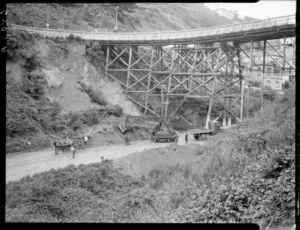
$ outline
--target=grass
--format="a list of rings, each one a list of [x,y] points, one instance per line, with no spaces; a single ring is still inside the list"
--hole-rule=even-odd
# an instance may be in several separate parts
[[[6,188],[6,220],[14,222],[72,222],[76,221],[89,222],[218,222],[252,222],[257,223],[262,227],[266,227],[272,218],[278,223],[287,224],[293,223],[294,217],[295,155],[294,140],[294,129],[291,125],[294,118],[294,104],[289,101],[295,99],[286,92],[287,101],[279,99],[257,114],[254,118],[231,129],[222,131],[212,139],[208,139],[207,144],[201,147],[201,153],[199,160],[180,164],[159,165],[153,168],[147,175],[140,178],[122,174],[108,160],[98,164],[71,166],[66,168],[47,172],[24,178],[20,182],[10,182]],[[278,133],[274,134],[273,127],[278,128]]]

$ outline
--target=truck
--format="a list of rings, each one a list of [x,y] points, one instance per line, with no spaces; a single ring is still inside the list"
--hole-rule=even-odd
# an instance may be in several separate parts
[[[163,119],[154,127],[154,128],[151,135],[150,140],[151,138],[151,142],[173,142],[177,143],[178,141],[179,136],[175,133],[177,132],[171,130]],[[163,127],[164,125],[164,129]]]
[[[220,129],[220,122],[216,121],[209,121],[209,129],[194,129],[189,131],[189,133],[193,135],[196,140],[202,139],[201,138],[201,137],[205,139],[207,138],[207,136],[216,134]]]
[[[163,118],[159,118],[161,119],[159,123],[154,127],[151,133],[150,140],[152,142],[173,142],[177,143],[179,137],[176,133],[176,132],[170,129],[164,119],[169,117],[165,117]],[[131,126],[139,120],[147,120],[151,118],[157,118],[159,117],[143,116],[126,116],[124,125],[120,124],[118,124],[118,126],[120,130],[125,136],[125,141],[128,142],[128,138],[126,137],[127,131],[133,128]],[[134,120],[130,123],[129,120]]]

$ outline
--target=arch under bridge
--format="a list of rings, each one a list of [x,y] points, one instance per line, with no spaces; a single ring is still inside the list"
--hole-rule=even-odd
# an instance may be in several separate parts
[[[286,58],[286,38],[295,37],[295,31],[296,27],[295,16],[281,17],[233,24],[222,26],[179,31],[141,32],[128,33],[72,31],[52,30],[46,30],[42,28],[38,28],[9,25],[14,29],[25,29],[30,32],[52,37],[67,37],[72,34],[90,42],[96,41],[102,45],[106,57],[105,64],[105,71],[107,77],[116,81],[123,87],[124,94],[132,101],[143,108],[144,116],[151,114],[160,117],[173,117],[185,101],[189,99],[208,100],[209,104],[207,111],[206,128],[210,119],[214,100],[221,102],[223,109],[222,117],[224,126],[231,125],[233,119],[238,122],[243,120],[244,114],[243,76],[242,61],[247,58],[250,64],[250,69],[255,68],[265,76],[266,57],[268,56],[283,69],[296,69]],[[281,51],[269,41],[276,39],[284,39]],[[261,52],[263,65],[258,65],[254,56],[254,52]],[[150,105],[153,97],[160,98],[158,107],[153,109]],[[277,56],[275,60],[274,53]]]

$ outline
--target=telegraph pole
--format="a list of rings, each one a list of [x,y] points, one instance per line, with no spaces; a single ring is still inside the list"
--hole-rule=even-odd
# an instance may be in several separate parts
[[[115,7],[116,13],[116,21],[115,30],[118,30],[117,19],[117,15],[119,8],[119,6],[117,6]]]
[[[47,33],[46,33],[48,36],[48,26],[49,28],[48,17],[49,13],[48,12],[48,6],[47,9],[47,21],[46,25],[47,29]]]

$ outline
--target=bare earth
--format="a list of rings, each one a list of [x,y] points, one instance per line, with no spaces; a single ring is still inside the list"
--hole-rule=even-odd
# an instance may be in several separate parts
[[[65,167],[71,164],[77,165],[101,162],[101,157],[104,157],[104,159],[117,159],[125,156],[131,153],[137,152],[141,152],[144,150],[156,148],[162,148],[171,144],[169,143],[152,143],[148,140],[143,141],[139,141],[133,142],[129,145],[120,144],[105,146],[95,147],[77,151],[75,159],[72,159],[72,154],[70,151],[62,153],[58,155],[54,155],[54,150],[47,150],[34,152],[12,156],[6,156],[6,183],[10,181],[15,181],[21,179],[22,177],[29,176],[52,169],[56,169]],[[181,133],[179,138],[178,145],[184,145],[184,133]],[[201,142],[193,140],[192,136],[190,134],[190,143],[196,143],[201,144]]]

